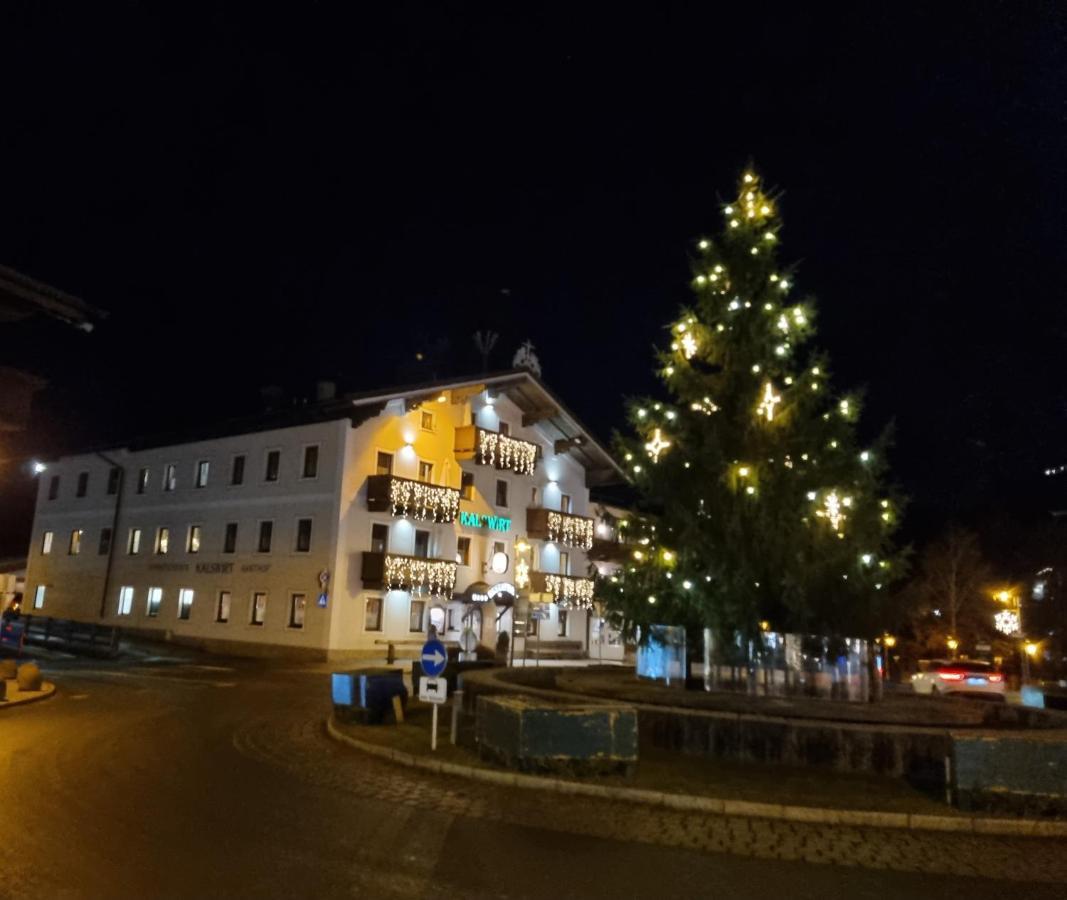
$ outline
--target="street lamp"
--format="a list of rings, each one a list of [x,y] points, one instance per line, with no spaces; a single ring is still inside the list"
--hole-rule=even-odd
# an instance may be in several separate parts
[[[994,616],[997,629],[1010,636],[1020,636],[1024,635],[1022,601],[1021,596],[1010,590],[1003,589],[993,594],[996,600],[1008,606],[1008,609]],[[1024,641],[1020,650],[1021,672],[1021,683],[1025,686],[1029,681],[1029,658],[1035,655],[1037,650],[1037,645],[1029,641]]]
[[[959,643],[957,639],[953,637],[949,637],[946,642],[949,650],[953,652],[953,656],[955,659],[955,654],[958,647]]]

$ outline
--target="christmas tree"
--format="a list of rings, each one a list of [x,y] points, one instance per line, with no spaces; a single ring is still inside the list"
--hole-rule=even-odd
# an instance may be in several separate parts
[[[777,198],[764,191],[756,174],[746,171],[736,200],[724,206],[721,235],[696,241],[693,254],[692,301],[669,326],[670,338],[659,352],[659,372],[669,400],[643,399],[629,402],[630,437],[617,437],[618,450],[637,490],[638,514],[624,525],[632,547],[624,566],[600,588],[609,609],[631,626],[655,623],[685,626],[694,639],[703,628],[752,637],[761,630],[832,635],[871,636],[879,634],[888,586],[904,567],[891,542],[903,501],[886,483],[887,433],[865,446],[856,435],[862,397],[832,390],[828,357],[808,347],[814,333],[815,301],[796,297],[792,271],[777,262],[781,226]]]

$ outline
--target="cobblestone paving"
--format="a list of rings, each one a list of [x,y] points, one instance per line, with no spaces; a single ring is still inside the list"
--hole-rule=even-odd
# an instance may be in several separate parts
[[[329,739],[321,719],[294,716],[291,720],[249,719],[239,726],[233,737],[237,751],[335,791],[409,807],[429,809],[448,815],[504,822],[573,834],[761,858],[802,861],[808,863],[926,873],[1067,884],[1067,841],[858,828],[719,816],[495,786],[408,769],[363,754]]]

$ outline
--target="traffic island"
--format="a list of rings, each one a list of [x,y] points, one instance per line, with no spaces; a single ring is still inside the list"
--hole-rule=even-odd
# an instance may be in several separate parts
[[[413,704],[402,726],[341,723],[332,715],[325,726],[330,737],[357,750],[396,764],[496,785],[590,797],[717,815],[863,827],[1047,837],[1067,837],[1067,821],[1056,821],[972,816],[956,811],[892,778],[832,772],[827,770],[681,757],[667,751],[643,748],[634,776],[600,774],[579,778],[561,774],[546,776],[513,771],[480,757],[469,720],[457,746],[448,742],[448,726],[442,723],[437,752],[430,752],[430,710],[427,704]]]
[[[35,690],[20,689],[17,678],[0,680],[0,710],[6,709],[46,699],[54,695],[56,689],[54,684],[49,682],[41,682],[39,688]]]

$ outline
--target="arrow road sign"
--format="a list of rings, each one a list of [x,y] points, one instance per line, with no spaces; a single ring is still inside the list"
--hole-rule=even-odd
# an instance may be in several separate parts
[[[447,654],[443,643],[435,639],[430,639],[423,645],[421,653],[421,661],[423,672],[428,676],[432,678],[439,676],[444,671],[447,661]]]

